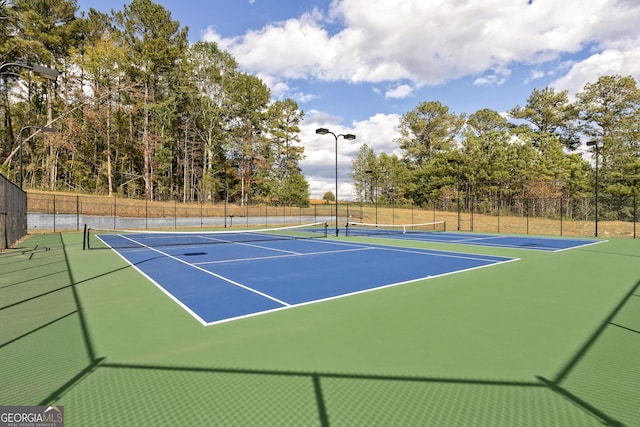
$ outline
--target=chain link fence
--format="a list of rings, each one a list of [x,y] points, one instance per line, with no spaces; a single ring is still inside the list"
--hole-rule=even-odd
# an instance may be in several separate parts
[[[0,250],[7,249],[27,234],[27,198],[25,193],[17,186],[8,180],[7,178],[0,174]]]
[[[337,225],[341,230],[347,221],[381,224],[419,224],[446,220],[448,230],[500,233],[613,237],[637,238],[637,199],[635,195],[624,197],[600,196],[597,205],[594,197],[563,198],[504,197],[496,196],[479,198],[475,196],[447,197],[434,198],[425,206],[395,203],[384,204],[349,202],[339,202],[337,214],[334,203],[313,204],[307,207],[294,207],[276,206],[263,203],[239,205],[228,203],[182,203],[175,201],[166,202],[109,197],[28,192],[28,231],[44,230],[48,231],[81,230],[86,223],[90,228],[113,229],[133,228],[137,229],[219,227],[267,227],[325,222],[332,228]]]
[[[154,201],[108,197],[56,194],[30,192],[28,195],[29,231],[44,230],[71,230],[80,231],[85,224],[93,228],[115,229],[130,228],[142,229],[198,227],[233,227],[274,226],[332,221],[335,214],[335,205],[313,205],[307,208],[275,206],[263,204],[241,206],[228,203],[182,203],[175,201]]]

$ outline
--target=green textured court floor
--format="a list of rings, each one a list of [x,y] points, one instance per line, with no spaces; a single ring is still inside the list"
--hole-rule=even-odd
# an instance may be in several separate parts
[[[518,261],[207,327],[203,326],[110,250],[82,251],[81,233],[32,236],[0,257],[0,405],[64,405],[66,426],[176,425],[267,426],[566,426],[615,425],[640,426],[640,240],[614,240],[558,253],[407,242],[401,244],[445,250],[516,257]],[[318,275],[332,265],[317,265]]]

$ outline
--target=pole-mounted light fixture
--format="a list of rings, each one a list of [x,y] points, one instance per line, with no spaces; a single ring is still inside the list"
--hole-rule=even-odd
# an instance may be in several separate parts
[[[33,73],[52,81],[56,81],[59,74],[57,70],[44,66],[36,64],[16,63],[7,63],[0,66],[0,74],[4,74],[6,69],[13,67],[23,68],[24,69],[31,70]]]
[[[595,237],[598,237],[598,220],[599,222],[598,213],[598,207],[599,205],[598,200],[599,180],[598,176],[599,164],[599,150],[600,146],[598,145],[598,141],[593,140],[586,142],[586,145],[590,147],[594,147],[596,159],[595,170]]]
[[[339,234],[338,215],[338,158],[337,145],[338,137],[342,137],[346,140],[355,140],[356,136],[353,134],[336,134],[328,129],[326,128],[317,128],[315,132],[317,134],[323,135],[330,134],[334,136],[335,140],[335,209],[335,232],[336,238]]]

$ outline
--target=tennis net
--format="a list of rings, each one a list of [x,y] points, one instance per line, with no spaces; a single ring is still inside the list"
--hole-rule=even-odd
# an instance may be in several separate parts
[[[112,230],[91,228],[85,227],[83,247],[88,249],[107,246],[115,249],[148,247],[204,245],[230,243],[243,243],[264,241],[321,238],[327,236],[327,223],[320,222],[309,224],[261,229],[237,230],[199,231],[161,231],[139,230]]]
[[[446,231],[446,221],[438,221],[434,222],[413,224],[376,224],[352,222],[348,222],[346,226],[346,236],[365,236],[388,235],[392,235],[416,233],[420,233],[441,232]]]

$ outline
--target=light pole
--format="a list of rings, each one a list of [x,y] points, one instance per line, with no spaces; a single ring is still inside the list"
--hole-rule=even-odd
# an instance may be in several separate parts
[[[336,134],[325,128],[319,128],[314,131],[318,134],[323,135],[330,134],[334,136],[335,140],[335,204],[336,208],[335,217],[335,232],[336,238],[339,234],[338,215],[338,156],[337,145],[338,137],[342,136],[346,140],[355,140],[356,136],[353,134]]]
[[[19,177],[20,189],[22,189],[23,183],[23,161],[22,148],[23,144],[22,135],[23,131],[29,129],[37,129],[37,132],[54,132],[54,129],[50,127],[38,126],[25,126],[20,129],[19,134]]]
[[[586,146],[593,146],[595,151],[596,158],[595,169],[595,237],[598,237],[598,200],[599,180],[598,176],[599,172],[599,146],[596,140],[586,142]]]
[[[4,63],[0,67],[0,75],[15,74],[15,73],[4,71],[12,67],[16,67],[26,69],[31,71],[35,74],[52,81],[56,81],[59,73],[57,70],[36,64],[29,64],[18,62]],[[39,131],[48,132],[52,132],[55,130],[49,127],[29,126],[24,126],[19,133],[19,150],[20,176],[19,174],[20,187],[22,190],[23,178],[22,170],[23,172],[22,151],[22,132],[26,129],[39,129]]]

